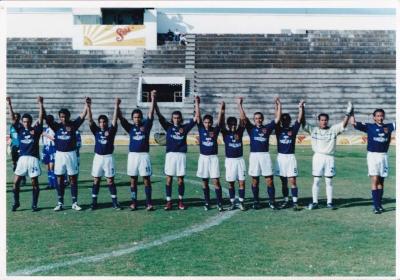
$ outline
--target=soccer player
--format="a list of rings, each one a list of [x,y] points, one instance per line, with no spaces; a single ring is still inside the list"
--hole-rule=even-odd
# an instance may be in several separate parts
[[[42,135],[42,141],[43,145],[42,154],[42,163],[46,165],[47,166],[48,174],[48,184],[47,189],[55,189],[57,184],[56,177],[54,173],[55,151],[55,147],[54,138],[55,134],[53,130],[48,126],[46,127],[48,128],[44,128]],[[47,115],[46,118],[46,123],[50,122],[54,122],[54,118],[53,115]]]
[[[295,156],[295,151],[296,137],[304,117],[304,102],[302,99],[299,104],[299,111],[298,116],[293,126],[291,126],[291,116],[287,113],[282,114],[279,124],[275,126],[275,130],[277,141],[278,151],[276,167],[276,175],[280,177],[282,184],[282,193],[284,197],[284,201],[281,206],[281,208],[285,208],[289,206],[289,199],[288,180],[291,186],[291,191],[293,203],[293,210],[296,211],[300,210],[297,202],[298,198],[298,189],[296,181],[296,178],[298,174],[297,163]]]
[[[211,178],[215,187],[218,211],[223,212],[222,199],[222,191],[219,179],[220,175],[218,155],[218,136],[220,131],[221,119],[221,112],[225,104],[221,101],[220,111],[218,117],[217,125],[213,128],[213,117],[210,115],[205,115],[201,120],[200,103],[200,97],[196,95],[196,100],[197,100],[195,109],[198,129],[199,137],[200,156],[198,162],[197,177],[201,178],[203,182],[203,188],[205,203],[204,208],[206,211],[210,210],[210,198],[209,179]]]
[[[18,134],[20,155],[15,171],[13,186],[14,202],[12,206],[12,211],[16,211],[20,206],[19,196],[20,188],[20,184],[23,176],[28,176],[31,178],[32,186],[32,211],[38,211],[38,199],[40,190],[39,186],[38,177],[40,176],[41,172],[39,160],[39,143],[43,128],[43,115],[44,117],[43,98],[38,96],[37,101],[39,105],[39,118],[33,127],[32,124],[32,117],[29,113],[22,116],[22,125],[18,123],[12,108],[11,98],[7,96],[7,101],[11,120],[15,129]]]
[[[238,181],[239,187],[238,194],[239,192],[239,209],[244,212],[246,209],[244,205],[245,191],[245,181],[246,165],[243,156],[243,144],[242,140],[245,127],[243,122],[238,123],[237,119],[231,116],[227,118],[226,125],[225,124],[225,104],[223,104],[221,108],[221,131],[225,145],[225,157],[226,180],[229,185],[229,194],[231,205],[229,208],[230,211],[236,209],[235,198],[235,181]]]
[[[73,121],[70,120],[70,114],[69,110],[64,108],[60,109],[58,113],[60,121],[59,123],[54,121],[47,122],[49,126],[55,133],[55,146],[56,150],[54,172],[57,177],[57,189],[58,201],[57,205],[54,209],[54,211],[60,211],[64,209],[64,199],[65,187],[64,183],[65,171],[69,177],[71,187],[72,209],[78,211],[82,209],[77,203],[78,197],[78,187],[77,174],[79,173],[79,169],[76,150],[76,132],[83,122],[86,116],[91,99],[88,96],[85,101],[85,106],[83,112]]]
[[[328,126],[329,116],[324,113],[318,114],[318,127],[310,125],[309,123],[305,122],[303,129],[311,135],[311,139],[312,149],[314,153],[312,164],[312,174],[314,178],[312,189],[312,194],[313,202],[309,204],[308,209],[311,210],[319,208],[318,201],[319,186],[322,175],[325,177],[327,201],[327,207],[333,210],[337,209],[333,203],[333,189],[332,180],[336,173],[334,157],[336,146],[336,140],[338,135],[345,130],[349,120],[349,118],[353,111],[353,107],[351,102],[349,102],[346,111],[345,117],[343,121],[330,127]]]
[[[371,179],[371,189],[373,204],[373,210],[375,214],[380,214],[385,210],[382,206],[382,200],[384,189],[384,180],[388,175],[388,164],[387,153],[391,139],[391,134],[395,129],[395,123],[386,124],[384,123],[385,113],[383,109],[376,109],[373,113],[373,117],[374,123],[366,123],[356,122],[354,116],[351,117],[350,121],[354,128],[367,133],[368,137],[367,148],[367,154],[368,174]]]
[[[178,208],[181,210],[185,210],[186,208],[183,202],[184,192],[185,189],[184,184],[184,177],[186,173],[187,134],[194,126],[197,121],[196,115],[187,123],[183,123],[182,113],[179,111],[175,111],[172,113],[171,122],[168,122],[161,113],[155,100],[155,109],[161,125],[166,132],[166,154],[164,172],[166,175],[166,204],[163,210],[172,210],[172,204],[171,198],[172,194],[172,185],[173,177],[176,176],[178,183]],[[196,98],[195,100],[196,104],[198,102]]]
[[[117,191],[114,180],[115,172],[115,167],[113,155],[114,147],[114,141],[117,131],[117,122],[120,100],[119,98],[115,98],[115,103],[113,117],[111,126],[108,125],[108,118],[105,114],[98,117],[98,124],[97,126],[92,117],[91,102],[88,106],[88,111],[89,127],[95,138],[95,145],[94,150],[95,154],[92,167],[93,184],[92,189],[92,200],[91,209],[94,210],[98,208],[97,197],[99,193],[101,177],[105,175],[112,201],[112,207],[116,210],[122,210],[118,203],[117,196]]]
[[[122,115],[121,111],[119,109],[119,116],[121,125],[129,134],[130,140],[127,167],[127,173],[131,178],[130,182],[131,200],[130,208],[132,211],[137,210],[137,194],[138,176],[143,177],[146,199],[146,210],[149,211],[155,210],[152,204],[152,190],[151,181],[152,169],[149,152],[149,144],[150,132],[153,124],[154,114],[154,106],[156,91],[152,89],[151,94],[151,103],[147,119],[143,120],[143,112],[139,109],[132,110],[131,117],[133,124],[129,123]]]
[[[281,116],[281,105],[279,97],[275,98],[275,119],[270,122],[266,125],[263,125],[264,115],[260,112],[254,113],[254,124],[252,124],[245,114],[242,104],[244,99],[242,97],[238,99],[239,110],[241,121],[245,123],[245,126],[250,138],[249,174],[252,178],[252,189],[254,200],[253,205],[253,209],[260,209],[259,200],[259,176],[264,176],[266,182],[269,199],[269,207],[274,210],[278,209],[275,204],[275,189],[273,181],[273,170],[272,163],[269,152],[269,138],[276,125],[279,121]]]
[[[10,127],[10,150],[13,167],[13,171],[15,171],[17,164],[18,159],[20,155],[18,133],[13,124],[11,124]],[[17,126],[23,126],[20,122],[20,114],[18,113],[14,113],[16,121]],[[20,184],[20,185],[24,185],[26,183],[26,179],[24,175],[23,177]]]

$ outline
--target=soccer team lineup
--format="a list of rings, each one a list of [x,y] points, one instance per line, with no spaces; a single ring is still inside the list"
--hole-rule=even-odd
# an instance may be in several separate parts
[[[69,109],[61,108],[58,112],[58,122],[52,114],[46,114],[44,99],[38,95],[39,117],[34,123],[32,117],[28,112],[15,113],[11,97],[7,97],[8,110],[11,122],[10,131],[12,161],[14,174],[12,212],[17,211],[21,207],[20,192],[22,182],[29,178],[32,185],[32,203],[31,208],[33,212],[39,211],[39,178],[42,173],[40,160],[46,165],[48,170],[48,188],[55,189],[57,196],[54,211],[61,211],[65,209],[64,199],[66,187],[70,185],[72,209],[78,211],[83,209],[78,203],[78,180],[79,168],[78,129],[86,119],[95,140],[93,162],[91,168],[92,181],[90,210],[99,209],[98,199],[102,177],[105,177],[114,210],[121,210],[114,179],[117,174],[113,155],[114,149],[114,142],[118,129],[122,129],[129,134],[129,152],[127,158],[126,176],[130,176],[130,211],[138,210],[142,202],[138,201],[138,192],[145,191],[145,210],[150,211],[156,210],[152,200],[152,179],[153,171],[149,152],[151,148],[149,142],[155,113],[166,134],[166,143],[164,172],[165,176],[165,203],[164,210],[172,210],[176,207],[173,194],[174,176],[177,180],[177,208],[182,211],[187,208],[184,197],[185,192],[186,154],[188,150],[187,135],[197,124],[199,141],[199,152],[196,175],[201,183],[204,196],[203,210],[209,211],[213,209],[209,185],[211,180],[214,187],[216,208],[219,212],[238,209],[243,211],[250,207],[256,210],[263,208],[260,202],[260,188],[265,185],[268,197],[267,208],[274,210],[289,208],[298,211],[305,207],[310,210],[326,207],[333,210],[337,209],[333,197],[333,179],[336,175],[335,160],[336,140],[338,135],[344,132],[349,122],[355,129],[367,133],[367,168],[371,183],[372,213],[379,214],[385,211],[382,202],[384,190],[384,181],[388,174],[388,151],[392,133],[395,129],[395,123],[384,123],[385,113],[383,109],[375,109],[372,113],[372,123],[356,122],[355,110],[351,102],[343,109],[344,117],[342,122],[330,125],[328,115],[323,113],[318,115],[316,126],[305,121],[305,100],[300,100],[298,106],[298,116],[292,116],[282,112],[282,105],[278,96],[274,99],[275,115],[272,121],[264,120],[263,112],[253,112],[252,121],[243,108],[244,99],[240,96],[236,101],[239,116],[225,116],[225,103],[220,101],[217,121],[210,114],[202,115],[200,97],[195,97],[195,108],[193,117],[184,123],[181,111],[174,111],[168,121],[167,116],[163,116],[157,103],[157,92],[153,89],[147,116],[139,109],[134,109],[129,117],[123,116],[120,105],[124,101],[116,97],[113,115],[111,121],[106,115],[92,116],[92,99],[86,96],[83,111],[76,119],[72,119]],[[295,153],[296,137],[301,127],[310,135],[313,154],[311,172],[313,179],[311,188],[304,186],[304,193],[311,189],[312,199],[308,205],[298,205],[299,190],[297,184],[298,168]],[[221,132],[224,144],[224,154],[225,180],[228,187],[230,205],[224,205],[223,191],[218,154],[218,137]],[[243,136],[246,130],[250,140],[249,165],[247,169],[243,155]],[[251,205],[245,204],[245,183],[247,174],[251,179],[251,190],[253,201]],[[269,137],[277,137],[277,160],[272,159],[269,152]],[[319,191],[324,177],[326,192],[326,205],[322,206],[318,201]],[[282,201],[276,202],[274,175],[279,180],[282,187]],[[144,191],[138,181],[143,178]],[[42,157],[40,153],[40,144],[43,140]]]

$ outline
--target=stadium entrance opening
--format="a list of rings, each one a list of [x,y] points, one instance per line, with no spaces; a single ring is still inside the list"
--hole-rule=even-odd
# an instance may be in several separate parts
[[[143,23],[144,13],[144,9],[124,8],[103,8],[101,9],[102,15],[102,24],[107,25],[142,25]]]
[[[163,103],[163,106],[183,106],[185,99],[185,77],[155,76],[145,77],[141,77],[139,81],[138,88],[138,92],[137,101],[139,106],[148,106],[150,102],[150,93],[153,89],[157,91],[157,101]]]

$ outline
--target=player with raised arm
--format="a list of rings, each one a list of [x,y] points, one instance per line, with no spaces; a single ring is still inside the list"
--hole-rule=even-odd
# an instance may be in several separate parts
[[[58,113],[60,121],[59,123],[51,120],[48,123],[49,127],[55,132],[55,146],[56,150],[54,172],[57,177],[57,189],[58,201],[57,205],[54,209],[54,211],[60,211],[64,209],[64,199],[65,187],[64,183],[65,173],[68,174],[71,187],[72,209],[78,211],[82,209],[77,203],[78,195],[78,186],[77,175],[79,172],[79,168],[76,150],[76,132],[83,122],[84,122],[91,99],[88,96],[85,100],[85,104],[84,109],[80,115],[73,121],[70,120],[70,114],[69,110],[64,108],[60,109]]]
[[[112,207],[116,210],[121,210],[117,198],[117,191],[114,180],[115,172],[115,165],[113,156],[114,148],[114,141],[117,131],[117,121],[119,110],[120,99],[115,97],[115,104],[111,126],[108,125],[108,118],[105,114],[98,117],[98,126],[94,121],[92,116],[91,103],[88,104],[88,111],[89,127],[95,138],[94,156],[92,168],[93,183],[92,190],[92,200],[91,209],[94,210],[98,208],[97,197],[99,193],[101,177],[105,175],[112,201]]]
[[[129,123],[122,115],[121,110],[119,114],[121,125],[129,135],[130,140],[129,145],[129,150],[127,166],[127,173],[131,178],[130,182],[131,200],[130,208],[132,211],[137,210],[137,194],[138,176],[143,177],[146,199],[146,210],[149,211],[155,210],[152,204],[152,190],[151,181],[152,169],[149,152],[149,144],[150,132],[153,124],[154,114],[154,106],[156,91],[152,89],[151,94],[151,103],[147,119],[143,120],[143,112],[139,109],[134,109],[131,114],[131,118],[134,124]]]
[[[48,184],[47,189],[55,189],[57,184],[56,177],[54,173],[55,151],[54,137],[55,135],[53,130],[48,126],[43,130],[42,137],[43,148],[42,151],[42,163],[46,165],[47,166],[48,174]],[[47,115],[45,119],[46,119],[46,123],[48,123],[47,119],[49,122],[54,121],[54,119],[53,115]]]
[[[383,109],[376,109],[373,113],[373,117],[374,123],[368,123],[356,122],[354,116],[351,117],[350,121],[354,128],[367,133],[368,138],[367,147],[367,156],[368,174],[371,179],[371,189],[373,205],[373,210],[375,214],[380,214],[385,210],[382,206],[382,200],[384,189],[384,180],[388,175],[388,170],[389,170],[387,153],[391,139],[392,132],[395,131],[396,126],[395,122],[387,124],[384,123],[385,113]]]
[[[209,179],[211,178],[215,187],[215,191],[218,211],[223,211],[222,200],[222,191],[220,181],[219,179],[220,175],[218,153],[218,142],[217,142],[222,120],[221,115],[222,108],[226,105],[221,101],[220,111],[218,117],[217,125],[213,128],[213,117],[210,115],[205,115],[202,120],[200,110],[200,97],[196,95],[196,100],[197,100],[195,108],[199,137],[200,156],[198,162],[197,177],[201,178],[203,182],[203,188],[205,203],[204,208],[206,211],[210,209],[210,198]]]
[[[311,139],[312,149],[314,153],[312,163],[312,174],[314,178],[312,189],[312,196],[313,202],[309,204],[308,209],[311,210],[319,208],[318,201],[318,196],[321,177],[325,176],[327,203],[327,207],[333,210],[337,209],[333,203],[333,189],[332,180],[336,173],[334,156],[336,148],[336,140],[338,135],[344,131],[348,123],[349,118],[353,111],[353,107],[351,102],[349,102],[346,110],[346,114],[343,121],[330,127],[328,126],[329,116],[324,113],[318,114],[318,126],[313,126],[306,122],[305,123],[303,129],[311,135]]]
[[[275,127],[275,131],[277,140],[278,152],[276,166],[276,175],[280,177],[282,184],[282,192],[284,200],[280,208],[285,208],[289,206],[289,199],[288,180],[290,184],[293,203],[293,210],[296,211],[300,210],[297,202],[298,200],[298,189],[296,179],[298,174],[297,161],[295,155],[296,136],[304,119],[304,102],[302,99],[299,104],[299,111],[298,116],[293,126],[291,126],[291,116],[287,113],[282,113],[280,123]]]
[[[171,198],[172,194],[172,185],[173,177],[176,176],[178,181],[178,208],[181,210],[185,210],[186,208],[183,202],[184,190],[185,190],[184,181],[184,177],[186,173],[186,164],[187,142],[187,135],[192,128],[193,128],[197,121],[196,115],[188,122],[184,124],[183,121],[182,114],[179,110],[172,113],[171,122],[168,122],[161,113],[156,102],[155,103],[155,109],[161,125],[166,132],[166,152],[164,173],[166,174],[166,203],[164,210],[172,210],[172,202]],[[194,102],[198,102],[196,98]]]
[[[243,156],[243,135],[245,128],[243,121],[238,124],[237,118],[233,117],[228,117],[226,122],[227,126],[225,124],[225,103],[222,103],[221,110],[221,131],[225,145],[225,160],[226,180],[229,185],[229,194],[231,205],[228,210],[232,210],[236,209],[235,196],[235,181],[238,181],[239,187],[238,193],[239,195],[239,209],[243,211],[247,210],[244,204],[245,194],[245,185],[246,165]]]
[[[10,142],[10,151],[12,163],[13,173],[15,170],[17,165],[18,159],[20,155],[19,144],[18,132],[16,130],[13,124],[10,124],[9,132]],[[20,119],[21,117],[19,113],[14,112],[14,118],[15,116],[17,126],[22,126]],[[20,184],[21,185],[25,185],[26,181],[26,179],[24,175],[23,177]]]
[[[275,203],[275,189],[273,179],[273,168],[271,158],[269,152],[269,138],[279,121],[281,116],[281,103],[278,97],[275,98],[275,119],[270,122],[266,125],[263,125],[264,117],[261,112],[254,113],[254,124],[252,124],[245,114],[242,104],[244,99],[241,96],[238,101],[240,116],[241,119],[244,123],[250,139],[249,174],[252,178],[252,190],[254,199],[253,206],[254,209],[260,209],[259,200],[259,177],[264,176],[267,187],[267,191],[269,199],[268,207],[275,210],[278,209]]]
[[[38,96],[37,101],[39,105],[39,117],[37,122],[32,127],[32,117],[29,113],[22,116],[22,125],[20,124],[15,116],[12,106],[11,98],[7,96],[7,102],[12,123],[15,129],[18,134],[20,155],[16,166],[13,184],[13,188],[14,202],[12,206],[12,211],[16,211],[20,206],[19,194],[21,181],[24,176],[28,176],[31,178],[32,188],[32,211],[38,211],[38,199],[40,190],[39,185],[38,178],[41,174],[39,149],[39,145],[40,137],[43,131],[43,119],[44,115],[43,98]]]

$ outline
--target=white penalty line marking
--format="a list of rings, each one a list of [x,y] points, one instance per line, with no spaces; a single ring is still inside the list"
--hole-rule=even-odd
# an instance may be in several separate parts
[[[212,227],[220,225],[224,221],[229,219],[239,211],[236,210],[234,211],[230,211],[224,212],[206,220],[203,223],[189,227],[181,232],[169,234],[153,241],[141,242],[135,245],[125,249],[115,250],[110,252],[99,254],[93,256],[81,257],[75,260],[59,262],[47,265],[24,269],[12,272],[7,275],[12,276],[28,276],[37,273],[50,271],[56,269],[84,263],[92,263],[102,261],[111,258],[118,257],[136,252],[165,244],[169,242],[184,238],[206,230]],[[202,183],[192,180],[184,180],[191,183],[200,184]],[[222,188],[224,192],[228,192],[227,188]],[[155,177],[165,177],[158,175],[151,175]]]

